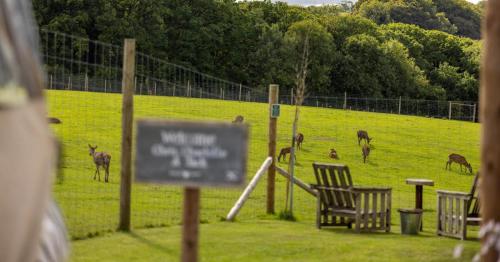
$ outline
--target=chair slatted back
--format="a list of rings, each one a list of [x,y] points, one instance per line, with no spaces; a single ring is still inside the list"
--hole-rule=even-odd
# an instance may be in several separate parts
[[[479,184],[479,177],[480,175],[478,171],[474,179],[473,185],[471,189],[470,195],[471,197],[468,203],[468,217],[479,217],[480,208],[479,197],[479,192],[478,188]]]
[[[331,187],[341,189],[347,189],[352,188],[353,185],[351,176],[348,167],[344,165],[332,164],[327,164],[313,163],[314,172],[318,186]],[[356,206],[353,197],[352,192],[343,192],[328,190],[318,190],[321,198],[322,198],[326,205],[335,208],[348,209],[352,209]]]

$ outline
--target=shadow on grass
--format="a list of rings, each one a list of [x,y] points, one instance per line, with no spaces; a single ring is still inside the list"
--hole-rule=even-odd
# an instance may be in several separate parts
[[[170,254],[174,252],[174,250],[170,249],[168,249],[166,245],[161,245],[161,244],[154,241],[152,241],[132,231],[130,232],[127,233],[127,234],[138,241],[146,245],[151,248],[153,248],[161,252],[166,254]]]
[[[361,231],[360,233],[356,233],[354,227],[353,229],[343,228],[322,228],[321,231],[331,232],[331,233],[354,236],[370,236],[388,238],[392,238],[397,236],[408,237],[424,239],[432,238],[435,236],[427,234],[409,235],[404,235],[400,233],[380,231],[370,232],[365,232]],[[394,227],[393,225],[392,228]]]

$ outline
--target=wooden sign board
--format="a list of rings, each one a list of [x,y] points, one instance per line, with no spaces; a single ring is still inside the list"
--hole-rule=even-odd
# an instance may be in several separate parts
[[[278,118],[280,115],[280,104],[272,104],[271,107],[271,113],[270,111],[271,118]]]
[[[191,187],[212,186],[242,186],[245,180],[248,144],[248,126],[244,124],[239,124],[207,122],[168,121],[162,120],[139,120],[137,124],[136,159],[135,178],[136,182],[177,184]]]

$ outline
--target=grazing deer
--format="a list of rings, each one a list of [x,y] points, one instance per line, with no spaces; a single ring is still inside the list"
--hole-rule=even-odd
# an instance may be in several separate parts
[[[286,147],[281,149],[278,157],[278,162],[280,162],[281,158],[282,156],[283,158],[283,160],[286,161],[286,156],[287,154],[291,154],[291,147]]]
[[[339,160],[338,154],[337,154],[336,150],[332,148],[333,149],[330,149],[329,157],[333,159]]]
[[[302,133],[298,133],[295,138],[297,147],[297,149],[301,149],[302,148],[302,144],[304,139],[304,135]]]
[[[89,144],[89,155],[93,157],[93,160],[96,166],[96,171],[94,175],[94,180],[96,179],[96,175],[98,175],[99,182],[100,180],[100,174],[99,170],[101,166],[104,168],[105,172],[105,182],[108,183],[109,175],[109,168],[111,157],[111,155],[105,152],[96,152],[95,150],[97,149],[97,145],[93,147]]]
[[[51,124],[60,124],[62,123],[60,119],[53,117],[48,117],[47,119],[50,125]]]
[[[362,147],[363,163],[366,163],[366,159],[367,159],[370,153],[371,149],[370,145],[364,144]]]
[[[368,145],[373,138],[371,138],[369,137],[367,132],[363,130],[359,130],[358,132],[357,130],[358,144],[359,145],[360,145],[360,141],[364,139],[367,144],[368,142]]]
[[[469,170],[471,174],[473,173],[471,165],[469,164],[463,156],[458,154],[453,153],[448,156],[449,160],[447,161],[445,169],[447,169],[451,170],[451,164],[454,162],[459,164],[462,172],[462,166],[464,166]]]
[[[240,115],[239,115],[237,116],[236,116],[234,120],[233,119],[232,123],[243,123],[244,119],[244,117]]]

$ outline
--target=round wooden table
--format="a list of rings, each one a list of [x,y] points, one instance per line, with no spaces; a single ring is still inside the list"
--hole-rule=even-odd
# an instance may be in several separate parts
[[[406,183],[410,185],[415,185],[416,187],[415,208],[423,210],[423,186],[434,186],[434,182],[433,180],[423,179],[412,178],[408,178],[407,180],[406,178]],[[422,224],[424,223],[421,223],[421,232],[422,230],[423,226]]]

